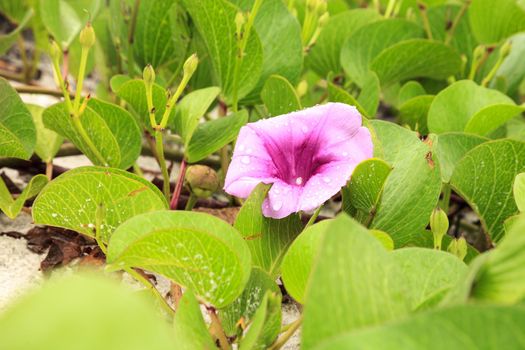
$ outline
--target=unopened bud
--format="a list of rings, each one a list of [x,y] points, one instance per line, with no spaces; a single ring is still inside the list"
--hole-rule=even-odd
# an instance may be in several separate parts
[[[93,28],[89,22],[88,22],[86,26],[81,30],[79,38],[79,41],[82,47],[88,49],[92,47],[95,43],[96,39],[95,32]]]
[[[143,72],[143,79],[145,84],[149,86],[153,85],[153,84],[155,81],[156,75],[155,77],[155,72],[153,68],[149,63],[144,69]]]
[[[199,61],[197,54],[194,53],[186,60],[184,64],[183,69],[184,76],[188,79],[190,79],[192,75],[193,75],[197,68]]]
[[[445,212],[441,208],[437,208],[433,210],[430,219],[430,227],[434,237],[434,248],[440,250],[441,248],[441,244],[443,236],[447,233],[449,227],[449,223],[448,218]]]
[[[506,58],[510,53],[512,48],[512,44],[511,41],[506,41],[502,46],[500,50],[499,54],[501,58]]]
[[[52,40],[51,40],[49,48],[49,53],[51,58],[53,62],[60,62],[60,58],[61,59],[63,54],[62,50],[56,41]]]
[[[319,0],[307,0],[307,9],[312,12],[316,10]]]
[[[320,28],[325,26],[329,19],[329,14],[330,13],[326,12],[319,18],[318,23],[318,27]]]
[[[296,90],[297,92],[298,97],[302,97],[303,96],[307,93],[308,89],[308,83],[306,80],[302,80],[298,85]]]
[[[192,193],[198,197],[205,198],[210,196],[218,189],[219,185],[219,178],[216,172],[211,168],[207,166],[203,165],[193,165],[189,166],[186,172],[185,178],[190,188]]]
[[[245,21],[245,17],[244,13],[240,12],[237,12],[235,19],[236,30],[236,34],[239,39],[241,36],[241,35]]]
[[[467,255],[468,247],[466,240],[464,237],[460,237],[452,240],[447,249],[447,251],[457,256],[460,260],[464,260],[465,256]]]
[[[473,60],[476,62],[480,60],[482,58],[486,51],[486,47],[483,45],[479,45],[474,49],[473,54]]]

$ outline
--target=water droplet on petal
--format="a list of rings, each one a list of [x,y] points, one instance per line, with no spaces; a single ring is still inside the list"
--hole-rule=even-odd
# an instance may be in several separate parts
[[[241,161],[242,163],[247,165],[250,164],[250,160],[251,161],[249,156],[243,156],[241,159]]]
[[[245,147],[244,145],[239,145],[239,149],[240,151],[244,151]]]
[[[346,152],[342,152],[342,154],[344,157],[348,156],[348,152],[344,151]]]
[[[283,205],[283,202],[281,201],[277,201],[272,205],[272,209],[275,211],[277,211],[281,209]]]
[[[331,181],[332,180],[328,177],[324,177],[323,180],[325,183],[330,183]]]
[[[274,193],[277,195],[280,194],[280,190],[279,189],[275,189]]]
[[[301,177],[297,177],[295,181],[295,182],[297,185],[301,185],[303,182],[303,178]]]

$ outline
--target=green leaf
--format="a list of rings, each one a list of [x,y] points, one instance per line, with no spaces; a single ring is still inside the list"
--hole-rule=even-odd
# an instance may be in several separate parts
[[[504,236],[504,228],[503,224],[506,219],[517,212],[517,208],[513,198],[512,189],[515,176],[525,168],[525,143],[505,139],[501,140],[486,142],[469,151],[458,163],[451,178],[450,182],[454,190],[464,198],[479,216],[484,229],[496,243]]]
[[[454,132],[446,133],[438,135],[434,150],[436,156],[439,161],[439,165],[440,167],[442,180],[444,183],[448,183],[458,162],[462,159],[465,154],[475,147],[489,140],[488,139],[480,136],[470,134]]]
[[[0,13],[7,19],[12,23],[20,23],[27,11],[28,5],[25,1],[15,0],[4,0],[0,2]]]
[[[454,255],[446,252],[423,248],[405,248],[396,250],[391,253],[395,260],[402,270],[402,274],[407,277],[408,289],[407,297],[410,301],[411,307],[414,310],[429,299],[439,295],[461,282],[464,275],[467,271],[467,266]]]
[[[115,268],[136,267],[160,274],[187,288],[206,301],[218,308],[224,307],[231,303],[242,293],[250,275],[250,251],[238,231],[222,220],[203,213],[175,211],[156,211],[135,216],[120,225],[112,236],[108,247],[107,262]]]
[[[309,284],[311,288],[307,290],[302,333],[302,348],[307,349],[313,348],[329,338],[354,329],[381,324],[402,317],[410,311],[410,304],[406,297],[407,287],[405,276],[392,255],[385,250],[377,240],[368,233],[366,229],[344,214],[333,220],[323,240]]]
[[[263,53],[263,60],[260,78],[256,86],[245,99],[251,100],[259,100],[260,93],[265,83],[270,76],[276,74],[281,76],[295,84],[300,76],[303,66],[303,50],[301,38],[301,29],[297,20],[288,10],[282,0],[266,0],[261,2],[261,6],[255,18],[254,27],[260,39]],[[238,4],[241,9],[247,12],[251,11],[253,6],[254,0],[233,0],[233,4]]]
[[[0,210],[6,214],[9,218],[13,219],[17,217],[21,210],[26,200],[27,200],[37,195],[43,187],[47,184],[48,180],[46,176],[41,174],[33,177],[20,195],[16,199],[13,199],[10,193],[3,180],[0,177]]]
[[[48,31],[54,38],[64,49],[68,48],[78,34],[88,21],[96,17],[102,5],[102,0],[40,0],[40,15],[43,23]]]
[[[276,295],[280,295],[280,290],[275,281],[270,275],[258,267],[254,267],[251,271],[250,278],[246,285],[242,294],[232,303],[225,308],[221,309],[219,313],[221,324],[225,332],[229,336],[236,336],[240,330],[239,325],[240,320],[247,324],[251,321],[255,313],[260,306],[267,291],[269,291]]]
[[[379,80],[377,76],[374,72],[370,71],[365,75],[361,90],[357,99],[359,103],[366,112],[367,116],[372,119],[376,115],[380,100],[380,84]]]
[[[512,44],[512,48],[509,54],[502,63],[497,72],[494,78],[489,86],[494,88],[498,80],[504,79],[506,87],[505,91],[509,96],[513,96],[518,92],[520,83],[522,82],[525,77],[525,62],[522,58],[525,53],[525,33],[519,33],[509,38]]]
[[[421,27],[412,22],[401,19],[389,19],[375,22],[362,27],[358,30],[345,42],[341,52],[341,61],[342,65],[350,79],[358,85],[362,86],[365,80],[366,75],[370,68],[371,64],[378,55],[386,49],[404,40],[422,37],[423,31]],[[376,39],[381,37],[381,41]]]
[[[491,302],[510,304],[514,304],[525,298],[525,257],[523,254],[525,247],[525,235],[523,235],[525,227],[525,215],[521,214],[512,225],[510,230],[498,246],[492,251],[486,253],[487,257],[480,257],[477,259],[483,263],[478,270],[472,269],[475,275],[471,287],[470,297],[476,299]]]
[[[287,292],[299,303],[304,304],[305,300],[305,294],[312,268],[313,263],[318,254],[321,243],[325,233],[331,225],[332,220],[324,220],[307,228],[293,241],[282,262],[282,280]]]
[[[70,229],[91,237],[95,235],[95,224],[97,220],[97,211],[101,203],[104,207],[105,215],[102,219],[100,229],[102,240],[107,242],[113,231],[123,222],[129,218],[141,213],[167,208],[167,203],[160,191],[152,184],[140,177],[122,170],[99,167],[81,167],[69,171],[61,175],[49,183],[39,194],[33,205],[33,218],[36,224],[43,224]]]
[[[409,81],[403,85],[399,91],[399,95],[398,100],[399,105],[403,105],[405,103],[409,100],[419,96],[426,95],[426,92],[424,88],[419,82],[415,81]]]
[[[399,349],[410,350],[426,349],[430,350],[451,349],[493,349],[497,348],[516,349],[522,348],[525,343],[521,329],[525,326],[525,307],[508,307],[489,305],[460,305],[451,308],[438,309],[423,313],[419,313],[400,322],[343,334],[318,346],[315,350],[348,350],[369,348],[374,349],[395,350]]]
[[[461,65],[461,59],[455,50],[444,44],[438,42],[420,39],[411,39],[396,44],[384,50],[374,59],[370,65],[370,69],[376,72],[382,85],[388,85],[405,80],[416,78],[444,79],[459,72]]]
[[[353,172],[350,180],[347,186],[343,190],[343,207],[348,214],[352,211],[348,208],[354,208],[363,212],[368,216],[372,214],[376,209],[376,207],[379,202],[385,181],[392,170],[391,166],[379,159],[372,158],[359,163]]]
[[[81,116],[80,120],[88,136],[109,165],[113,167],[125,169],[130,167],[139,156],[141,148],[141,132],[136,122],[128,112],[120,107],[97,99],[90,99],[84,112]],[[96,165],[102,165],[96,156],[76,130],[71,117],[67,111],[66,104],[62,102],[47,108],[43,113],[44,125],[49,129],[68,139],[77,147]]]
[[[181,65],[186,60],[186,48],[189,42],[189,31],[182,8],[176,0],[158,0],[154,1],[141,1],[136,20],[136,25],[134,34],[133,51],[137,63],[141,69],[150,63],[156,69],[169,64]]]
[[[36,138],[35,153],[45,162],[50,162],[55,156],[59,150],[63,142],[63,137],[62,137],[53,131],[48,129],[45,127],[42,118],[42,114],[45,108],[35,105],[27,104],[26,106],[29,110],[33,118],[34,123],[36,128]]]
[[[117,90],[113,89],[114,92],[121,98],[129,104],[136,118],[144,128],[151,131],[152,130],[149,118],[149,113],[146,96],[145,86],[142,80],[135,79],[126,81],[120,85],[116,80],[114,85]],[[155,109],[155,116],[157,123],[160,123],[166,107],[167,101],[166,92],[164,88],[156,84],[153,84],[152,94],[153,106]]]
[[[471,29],[478,41],[485,44],[496,43],[512,34],[525,30],[525,8],[519,4],[519,0],[504,0],[498,1],[496,7],[491,0],[473,0],[468,12]]]
[[[428,113],[428,127],[431,133],[441,133],[449,131],[465,131],[485,136],[496,129],[507,121],[521,112],[525,108],[517,106],[510,98],[498,91],[490,89],[480,86],[469,80],[463,80],[455,83],[440,92],[435,98]]]
[[[210,56],[215,75],[215,81],[221,88],[227,102],[231,102],[235,91],[234,73],[238,52],[238,47],[236,35],[235,17],[238,11],[237,7],[225,0],[181,0],[184,6],[190,15],[206,46]],[[249,37],[243,59],[239,69],[237,84],[238,95],[239,99],[247,95],[256,85],[260,77],[263,60],[263,50],[257,33],[253,29]]]
[[[5,54],[10,47],[17,41],[18,35],[25,27],[35,12],[31,9],[29,9],[24,16],[15,29],[7,34],[0,34],[0,54]]]
[[[209,350],[217,349],[208,329],[201,312],[200,306],[196,298],[191,291],[186,291],[179,302],[174,318],[174,325],[173,330],[175,342],[174,348],[182,350],[192,350],[196,349]]]
[[[279,273],[281,263],[285,253],[291,243],[302,229],[302,224],[297,214],[291,215],[282,219],[274,219],[266,217],[262,214],[262,205],[270,186],[263,184],[259,184],[252,192],[243,205],[237,216],[234,226],[241,234],[246,241],[251,253],[253,266],[259,267],[268,273],[273,277],[277,277]]]
[[[167,327],[157,313],[153,305],[116,282],[99,275],[74,273],[62,278],[46,281],[43,288],[25,296],[0,316],[0,336],[2,340],[2,347],[9,349],[69,349],[73,347],[80,350],[113,348],[117,349],[140,350],[146,349],[157,350],[173,349],[173,337]],[[88,329],[90,336],[85,336]]]
[[[248,120],[248,114],[246,110],[242,110],[228,116],[217,119],[201,124],[196,128],[188,145],[185,151],[189,163],[194,163],[199,161],[231,142],[234,141],[238,134],[240,129]]]
[[[173,130],[181,136],[186,146],[188,145],[196,128],[198,127],[200,121],[220,92],[220,89],[216,87],[207,88],[196,90],[188,94],[176,105],[173,120]]]
[[[516,204],[520,212],[525,212],[525,173],[521,173],[516,176],[516,177],[514,181],[513,188],[513,193]]]
[[[309,53],[306,59],[306,65],[317,73],[320,77],[327,77],[330,72],[334,74],[339,74],[342,69],[340,57],[342,48],[346,48],[347,43],[345,43],[348,38],[360,28],[369,23],[377,21],[382,18],[374,9],[355,9],[353,10],[345,11],[330,18],[322,30],[315,44]]]
[[[288,113],[302,109],[300,101],[293,86],[284,77],[277,75],[272,75],[267,80],[261,92],[261,98],[267,109],[270,116],[276,116]]]
[[[428,111],[434,99],[434,95],[421,95],[412,98],[401,104],[399,108],[399,118],[402,123],[407,124],[414,130],[424,135],[428,134],[427,119]]]
[[[2,107],[0,110],[0,157],[12,157],[24,159],[28,159],[32,155],[36,140],[36,134],[35,127],[32,120],[31,114],[16,92],[5,79],[0,77],[0,104]]]
[[[432,147],[428,144],[420,141],[416,134],[395,124],[382,121],[370,121],[378,137],[380,143],[375,146],[375,153],[380,155],[393,169],[386,181],[381,199],[370,227],[385,231],[391,236],[395,243],[396,247],[401,247],[410,243],[428,224],[431,212],[436,206],[441,190],[441,180],[439,165],[435,164],[436,159],[432,157]]]
[[[275,340],[280,332],[282,315],[281,306],[281,295],[268,291],[265,296],[258,309],[248,330],[242,339],[239,346],[239,350],[263,349],[267,349]]]
[[[331,82],[328,82],[328,100],[332,102],[340,102],[348,104],[356,107],[360,114],[366,117],[373,117],[373,115],[369,116],[367,111],[362,107],[355,97],[340,87],[336,85]]]

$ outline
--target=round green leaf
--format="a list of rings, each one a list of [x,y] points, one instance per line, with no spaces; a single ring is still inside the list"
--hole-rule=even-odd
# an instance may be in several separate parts
[[[36,140],[36,133],[31,114],[16,92],[11,86],[8,81],[0,77],[0,102],[2,107],[0,110],[0,157],[12,157],[24,159],[28,159],[32,155]]]
[[[525,170],[525,143],[511,140],[504,139],[495,141],[486,142],[476,147],[467,153],[456,166],[450,182],[455,191],[465,199],[480,217],[484,229],[495,242],[499,241],[504,236],[504,221],[509,217],[517,213],[518,209],[513,198],[513,185],[516,175]]]
[[[284,77],[277,75],[272,75],[267,80],[261,92],[261,98],[267,109],[270,116],[277,116],[302,109],[300,101],[294,88]]]
[[[98,167],[81,167],[69,171],[61,175],[49,183],[40,193],[33,204],[33,218],[35,223],[67,228],[92,237],[95,236],[95,225],[97,221],[97,210],[100,214],[99,207],[102,203],[104,214],[101,220],[100,230],[102,239],[107,242],[113,231],[123,222],[129,218],[141,213],[156,210],[167,209],[167,203],[160,191],[149,182],[133,174],[117,169]]]
[[[225,307],[236,299],[242,292],[250,276],[250,252],[239,232],[225,222],[208,214],[193,212],[165,211],[157,211],[133,217],[119,226],[112,236],[108,247],[107,262],[115,268],[136,267],[161,274],[192,291],[200,297],[218,308]]]
[[[347,74],[352,80],[361,86],[369,69],[371,64],[378,55],[386,49],[404,40],[422,37],[423,31],[421,27],[414,23],[403,19],[386,19],[388,20],[377,21],[362,27],[352,34],[349,39],[345,42],[341,51],[341,63]],[[376,39],[381,37],[381,41]]]
[[[520,113],[525,108],[517,106],[510,98],[498,91],[490,89],[480,86],[469,80],[463,80],[455,83],[440,92],[435,98],[429,109],[428,116],[428,127],[431,133],[441,133],[451,131],[465,131],[484,136],[502,125],[508,120]]]
[[[479,42],[488,44],[492,43],[496,43],[512,34],[525,30],[525,9],[523,4],[519,5],[520,0],[500,0],[496,3],[492,0],[473,0],[469,8],[468,14],[472,31]]]
[[[384,50],[374,59],[370,65],[370,69],[376,72],[382,85],[388,85],[405,80],[421,77],[436,79],[445,79],[459,72],[462,63],[459,54],[453,49],[443,43],[420,39],[411,39],[396,44]]]

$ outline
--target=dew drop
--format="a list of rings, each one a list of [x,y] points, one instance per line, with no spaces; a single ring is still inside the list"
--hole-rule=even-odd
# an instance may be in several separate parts
[[[344,157],[348,156],[348,152],[344,151],[346,152],[342,152],[342,154]]]
[[[295,179],[295,183],[298,185],[301,185],[303,183],[303,179],[302,177],[298,177]]]
[[[58,216],[57,213],[53,213],[51,214],[53,218],[56,218]]]
[[[330,183],[331,181],[332,180],[328,177],[324,177],[323,180],[325,183]]]
[[[281,194],[280,193],[280,190],[279,189],[275,189],[274,193],[277,195]]]
[[[250,160],[251,161],[249,156],[243,156],[241,159],[241,161],[242,163],[247,165],[250,164]]]
[[[272,205],[272,209],[275,211],[277,211],[281,209],[283,205],[283,202],[281,201],[277,201]]]
[[[244,151],[245,147],[244,145],[239,145],[239,151]]]

